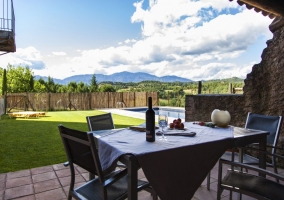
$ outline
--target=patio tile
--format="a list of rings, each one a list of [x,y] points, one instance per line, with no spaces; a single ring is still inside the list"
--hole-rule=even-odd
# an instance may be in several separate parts
[[[10,188],[17,187],[19,186],[32,184],[32,180],[30,176],[27,176],[25,177],[16,178],[12,179],[8,179],[6,182],[6,188]]]
[[[59,181],[62,186],[65,186],[70,185],[71,177],[69,176],[65,177],[61,177],[60,176]],[[78,174],[79,175],[75,175],[75,183],[79,183],[86,182],[86,181],[82,176]]]
[[[0,190],[0,198],[1,200],[4,199],[4,190]]]
[[[56,175],[59,177],[64,177],[72,175],[71,174],[70,169],[68,168],[64,169],[63,169],[55,171]],[[75,169],[75,174],[79,174],[78,173]]]
[[[89,173],[83,173],[81,174],[85,181],[89,181]]]
[[[79,173],[88,173],[88,171],[78,166],[75,168],[77,169]],[[68,169],[69,169],[69,168],[68,167]]]
[[[28,184],[30,185],[26,185],[12,188],[8,189],[5,190],[5,192],[4,199],[6,200],[7,199],[11,199],[19,197],[27,196],[28,195],[32,195],[34,193],[33,186],[32,184]]]
[[[0,191],[1,191],[5,189],[5,181],[0,181]]]
[[[6,177],[6,173],[2,174],[0,174],[0,182],[3,181],[5,181]]]
[[[217,195],[216,191],[215,191],[212,190],[208,191],[206,186],[200,186],[196,192],[195,191],[194,197],[201,200],[206,200],[208,199],[213,200],[217,199]]]
[[[27,196],[14,199],[15,200],[36,200],[34,195],[31,195]]]
[[[28,169],[29,170],[24,170],[13,172],[11,172],[7,173],[7,179],[20,178],[18,177],[30,176],[31,174],[30,170]]]
[[[138,178],[140,179],[145,177],[145,175],[142,169],[139,169],[138,172]]]
[[[65,193],[62,188],[57,188],[57,189],[46,191],[41,193],[35,194],[36,200],[59,200],[66,199],[66,197]]]
[[[45,166],[43,167],[35,168],[31,169],[32,176],[33,175],[43,173],[53,171],[53,167],[51,166]]]
[[[55,173],[53,170],[52,172],[48,172],[39,174],[33,175],[32,176],[33,183],[35,183],[43,181],[57,178]]]
[[[67,168],[62,164],[64,163],[62,163],[53,165],[52,166],[55,171],[57,170],[64,169]]]
[[[62,187],[61,186],[58,180],[59,179],[52,179],[48,180],[40,182],[35,183],[34,186],[35,193],[40,193],[45,191],[52,190],[58,188]]]
[[[66,186],[64,187],[63,188],[63,189],[67,197],[68,197],[69,187],[70,186]]]

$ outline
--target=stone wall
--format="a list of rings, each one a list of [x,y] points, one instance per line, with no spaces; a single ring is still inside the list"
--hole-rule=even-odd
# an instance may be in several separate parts
[[[282,115],[284,118],[284,18],[276,18],[272,23],[269,28],[273,34],[273,38],[267,42],[267,47],[263,51],[261,56],[262,60],[259,64],[254,65],[251,73],[247,74],[243,90],[244,92],[245,104],[244,108],[245,112],[251,112],[270,115]],[[284,127],[282,122],[282,127],[279,140],[278,146],[284,146]]]
[[[214,109],[226,110],[230,113],[231,117],[231,124],[237,126],[244,126],[244,121],[245,123],[247,113],[244,112],[244,96],[235,94],[225,95],[214,95],[187,95],[185,105],[185,121],[211,121],[211,114]]]

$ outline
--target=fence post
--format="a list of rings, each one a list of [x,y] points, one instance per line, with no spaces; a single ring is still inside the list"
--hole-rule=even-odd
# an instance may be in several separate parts
[[[109,93],[111,92],[107,92],[108,102],[107,100],[108,104],[108,109],[109,107]]]
[[[7,113],[7,93],[5,90],[4,95],[4,111],[6,115]]]
[[[198,81],[198,94],[201,94],[202,88],[202,82],[200,81]]]
[[[90,91],[89,96],[89,107],[90,111],[92,108],[91,103],[92,105],[92,93]]]
[[[167,97],[168,101],[168,107],[169,105],[169,91],[166,93],[168,93]]]
[[[136,92],[132,92],[134,93],[134,107],[136,107]]]
[[[229,94],[231,94],[233,93],[232,84],[232,83],[229,83],[229,90],[228,88],[229,92],[228,90]]]

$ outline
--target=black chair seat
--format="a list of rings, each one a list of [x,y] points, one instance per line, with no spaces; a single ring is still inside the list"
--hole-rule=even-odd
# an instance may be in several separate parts
[[[242,193],[249,193],[254,194],[251,196],[255,196],[257,193],[260,197],[277,200],[284,199],[284,185],[282,185],[278,183],[265,178],[246,173],[241,172],[237,171],[228,170],[226,175],[225,176],[222,181],[222,186],[226,187],[226,185],[231,187],[232,186],[238,190],[242,190]]]
[[[75,191],[79,194],[85,198],[89,200],[101,200],[103,199],[102,194],[102,190],[101,185],[99,181],[100,180],[96,178],[77,189]],[[125,199],[127,196],[127,186],[128,176],[124,176],[124,177],[118,180],[118,181],[111,185],[107,187],[107,191],[108,197],[109,200],[121,199]],[[149,187],[149,183],[145,181],[141,180],[138,180],[138,187],[141,188]],[[105,177],[108,179],[121,171],[116,171]]]

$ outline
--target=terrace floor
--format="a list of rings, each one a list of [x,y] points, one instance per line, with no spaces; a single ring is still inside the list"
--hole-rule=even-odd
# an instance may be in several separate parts
[[[63,164],[55,164],[53,165],[47,166],[8,173],[0,174],[0,199],[3,200],[13,199],[22,200],[63,200],[67,199],[68,189],[69,191],[70,176],[70,172],[69,167],[64,167]],[[194,195],[193,200],[215,200],[217,195],[217,178],[218,170],[216,165],[211,172],[211,191],[207,190],[206,185],[206,178],[203,182]],[[88,180],[89,176],[88,172],[79,167],[76,167],[76,182],[75,187],[76,187],[84,183]],[[138,195],[138,200],[148,200],[152,199],[149,193],[142,190]],[[139,170],[139,179],[146,179],[142,170]],[[222,199],[228,199],[229,192],[224,190],[223,195],[224,195]],[[254,199],[246,196],[243,196],[243,200]],[[237,195],[233,194],[233,199],[237,199]]]
[[[16,199],[17,200],[63,200],[67,199],[68,189],[69,191],[70,173],[69,167],[64,167],[62,163],[57,164],[19,171],[0,174],[0,200]],[[217,180],[218,170],[217,165],[211,170],[211,190],[207,190],[206,185],[206,178],[203,182],[194,195],[193,200],[215,200],[217,195]],[[75,188],[88,180],[88,172],[79,167],[76,167],[76,181]],[[119,109],[112,109],[110,110],[103,110],[108,112],[145,119],[145,113],[132,112]],[[143,191],[138,194],[138,200],[148,200],[152,199],[149,193]],[[229,199],[229,191],[224,191],[222,195],[225,200]],[[142,170],[139,170],[139,179],[146,179]],[[243,200],[254,199],[243,195]],[[233,194],[233,199],[237,199],[237,194]],[[283,169],[280,173],[284,173]]]

